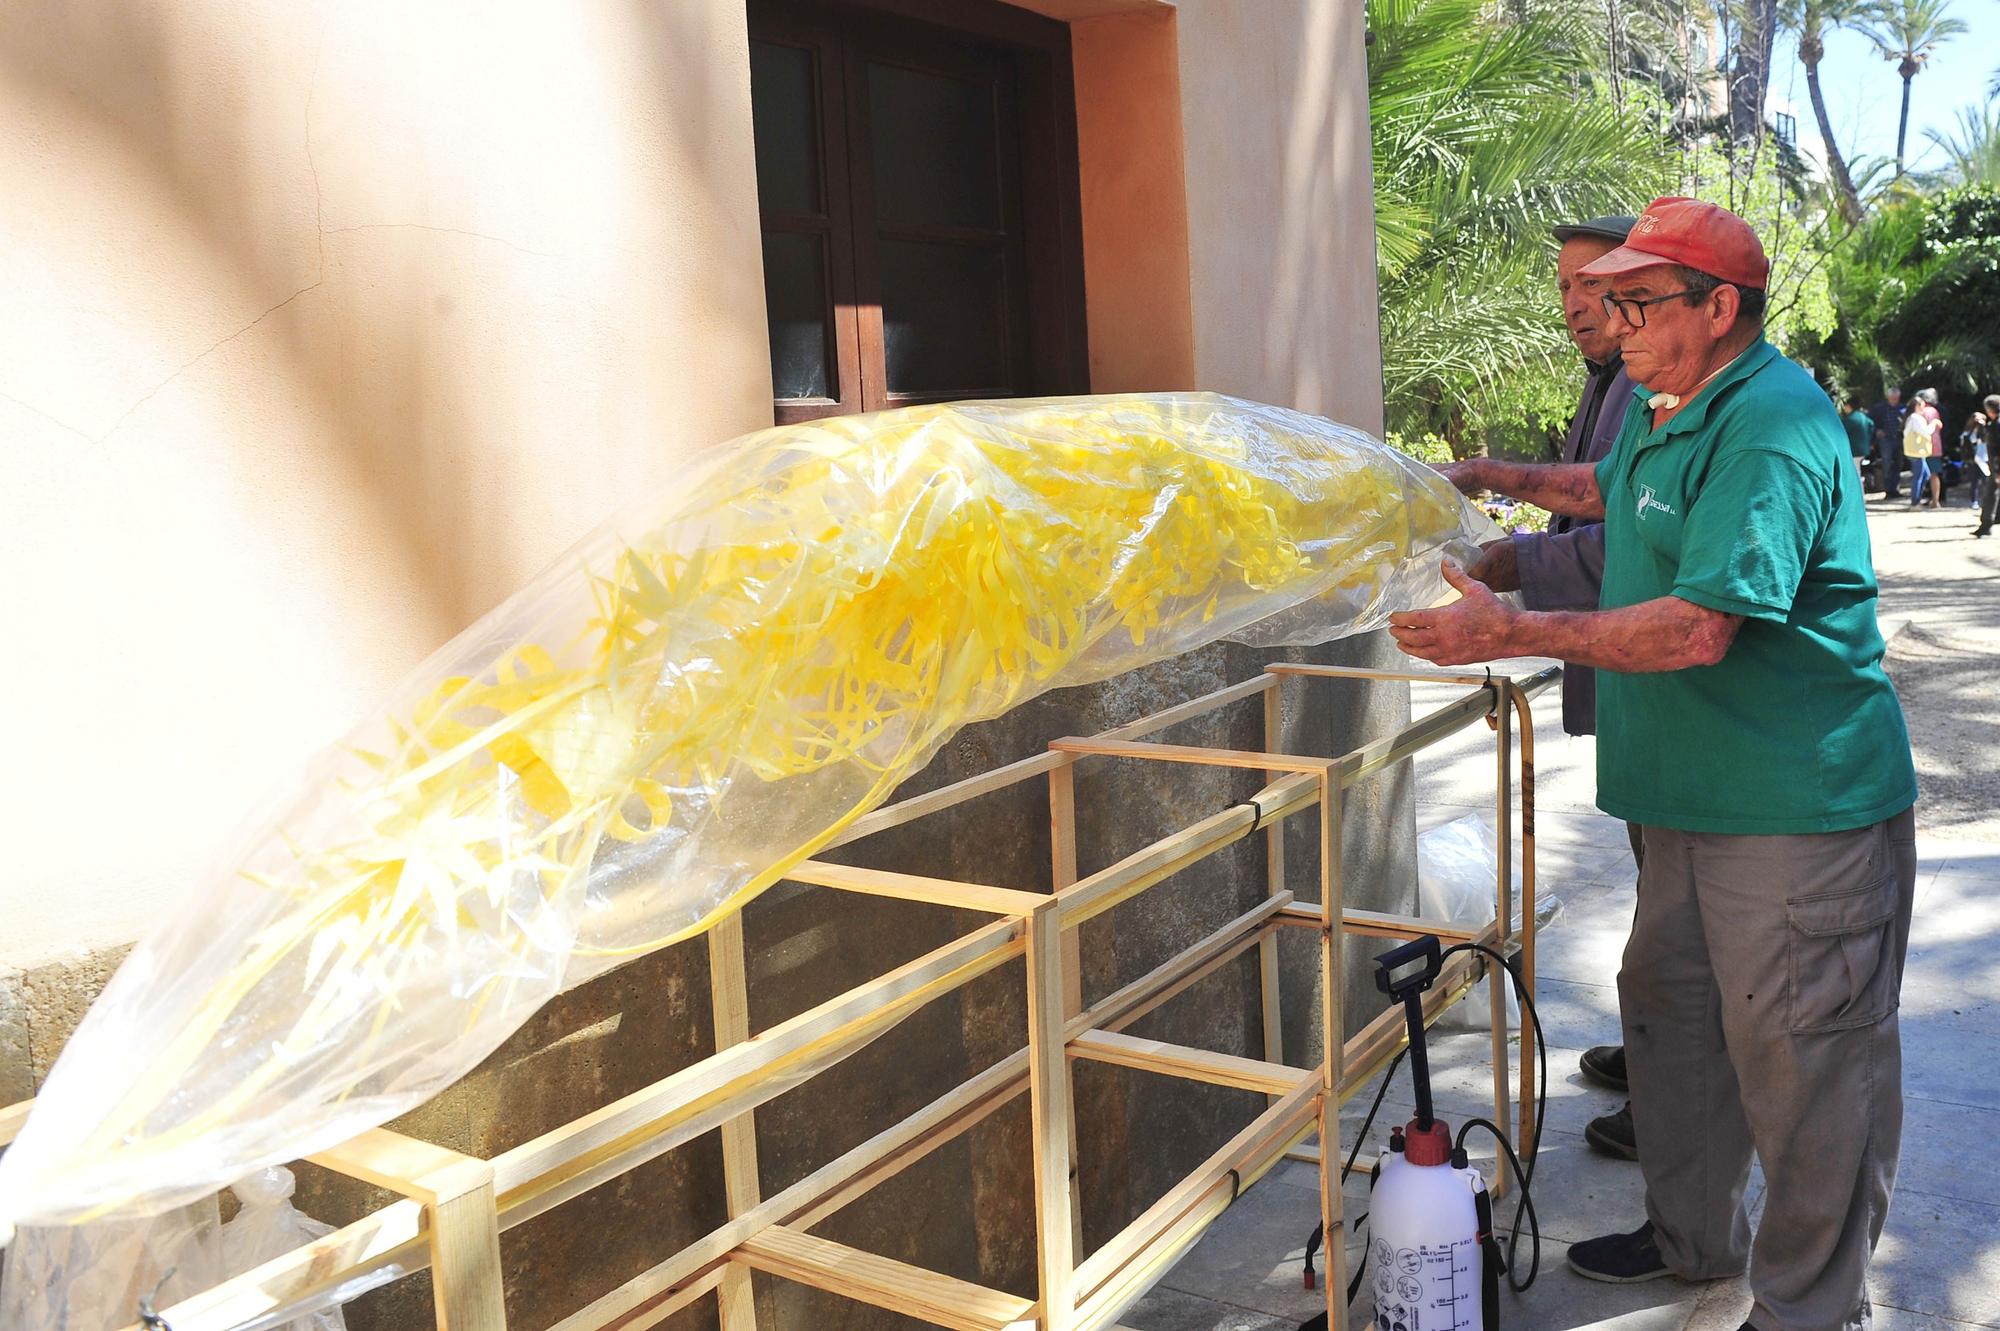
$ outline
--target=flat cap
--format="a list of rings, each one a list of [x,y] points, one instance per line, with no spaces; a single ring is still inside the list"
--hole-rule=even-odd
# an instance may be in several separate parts
[[[1552,227],[1552,233],[1557,240],[1564,243],[1580,237],[1592,237],[1605,239],[1621,244],[1627,240],[1631,231],[1636,224],[1636,218],[1626,215],[1614,215],[1594,218],[1583,222],[1562,224]]]

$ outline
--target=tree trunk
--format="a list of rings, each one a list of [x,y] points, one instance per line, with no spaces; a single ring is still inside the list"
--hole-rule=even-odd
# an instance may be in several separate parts
[[[1904,174],[1904,163],[1906,136],[1911,96],[1912,72],[1905,72],[1902,76],[1902,93],[1896,152],[1896,177],[1899,181]]]
[[[1729,90],[1729,121],[1731,142],[1738,144],[1760,141],[1763,131],[1763,112],[1769,81],[1771,56],[1777,28],[1777,0],[1750,0],[1745,9],[1731,66]]]
[[[1828,167],[1841,196],[1843,214],[1850,223],[1858,223],[1862,217],[1858,196],[1845,160],[1837,145],[1823,97],[1819,75],[1819,65],[1822,54],[1815,43],[1811,47],[1801,42],[1801,58],[1805,65],[1809,95],[1825,150]]]

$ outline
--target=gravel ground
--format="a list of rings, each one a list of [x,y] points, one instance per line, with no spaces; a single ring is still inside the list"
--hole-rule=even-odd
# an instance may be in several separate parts
[[[2000,536],[1973,539],[1974,514],[1960,503],[1942,510],[1910,510],[1906,500],[1874,500],[1867,507],[1881,592],[1880,615],[1889,643],[1887,666],[1903,700],[1920,779],[1919,829],[1956,837],[2000,841],[2000,682],[1993,677],[2000,660]]]

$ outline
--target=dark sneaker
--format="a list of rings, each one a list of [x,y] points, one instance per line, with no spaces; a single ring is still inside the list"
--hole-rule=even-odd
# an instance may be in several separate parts
[[[1587,1079],[1621,1093],[1629,1093],[1625,1052],[1623,1045],[1594,1047],[1584,1052],[1579,1059],[1580,1070]]]
[[[1599,1117],[1587,1123],[1584,1134],[1588,1143],[1603,1154],[1635,1162],[1639,1157],[1629,1100],[1621,1109],[1612,1114]]]
[[[1578,1243],[1569,1248],[1568,1263],[1572,1270],[1584,1277],[1608,1283],[1637,1283],[1674,1275],[1664,1261],[1655,1242],[1653,1225],[1650,1221],[1633,1233],[1604,1236]]]

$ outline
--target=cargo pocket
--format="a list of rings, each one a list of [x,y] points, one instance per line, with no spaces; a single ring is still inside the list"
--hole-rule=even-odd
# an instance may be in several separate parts
[[[1892,875],[1862,890],[1787,899],[1786,907],[1791,931],[1790,943],[1791,1033],[1800,1034],[1831,1032],[1873,1025],[1888,1015],[1897,1005],[1899,985],[1893,949],[1897,890]]]

